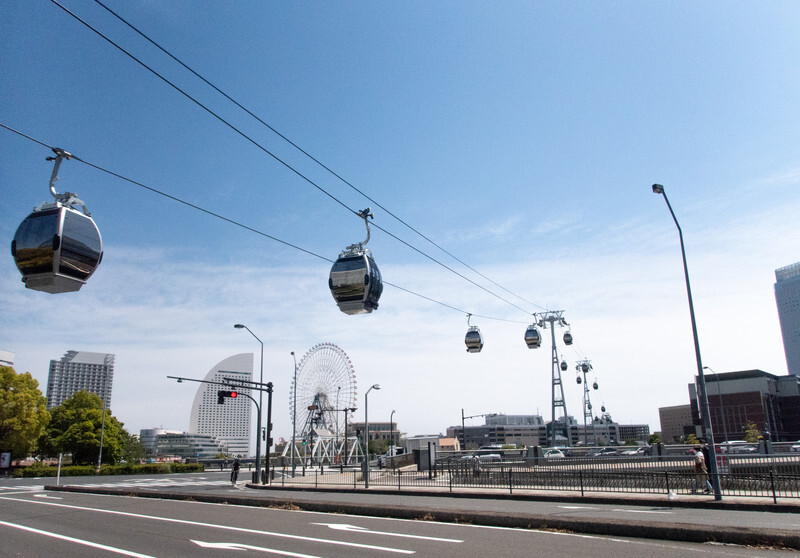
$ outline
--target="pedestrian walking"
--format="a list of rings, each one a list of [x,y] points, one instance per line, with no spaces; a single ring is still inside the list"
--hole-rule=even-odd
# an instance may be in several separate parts
[[[237,457],[232,465],[231,476],[231,482],[233,486],[236,486],[237,481],[239,472],[241,465],[240,461]]]
[[[704,493],[709,493],[711,486],[708,479],[708,474],[703,453],[699,445],[690,451],[694,454],[695,478],[692,493],[695,493],[702,488]]]

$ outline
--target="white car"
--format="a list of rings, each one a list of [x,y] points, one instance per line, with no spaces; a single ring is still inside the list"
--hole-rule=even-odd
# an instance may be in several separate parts
[[[559,459],[566,458],[564,454],[561,450],[557,449],[551,449],[546,451],[544,455],[545,459]]]
[[[798,440],[798,441],[796,444],[792,445],[790,449],[794,452],[800,452],[800,440]]]

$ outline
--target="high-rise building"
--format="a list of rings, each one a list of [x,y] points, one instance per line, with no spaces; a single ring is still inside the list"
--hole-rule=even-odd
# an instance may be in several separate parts
[[[776,300],[783,340],[785,355],[789,374],[800,375],[800,262],[775,270],[776,282],[774,287]]]
[[[201,383],[192,406],[190,420],[190,433],[213,436],[226,443],[230,454],[248,456],[250,447],[252,400],[242,395],[236,398],[225,398],[223,404],[218,404],[218,390],[230,389],[221,385],[226,379],[252,381],[254,353],[244,353],[231,356],[219,363],[209,371],[204,380],[217,383],[213,384]],[[250,390],[240,390],[240,394],[250,395]]]
[[[50,365],[47,388],[47,408],[51,409],[58,406],[75,393],[82,390],[97,394],[103,401],[106,408],[110,408],[113,382],[115,355],[82,351],[74,351],[70,350],[59,360],[51,360]]]
[[[15,355],[11,352],[3,350],[0,350],[0,366],[5,366],[14,367],[14,361]]]

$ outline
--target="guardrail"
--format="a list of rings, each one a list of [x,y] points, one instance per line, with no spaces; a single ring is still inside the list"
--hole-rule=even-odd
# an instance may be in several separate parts
[[[474,461],[454,459],[438,462],[431,471],[415,471],[396,469],[372,469],[368,483],[373,487],[393,488],[399,491],[411,488],[440,488],[451,492],[460,489],[504,489],[512,493],[516,490],[534,490],[588,493],[605,492],[680,495],[702,492],[703,486],[697,488],[693,461],[687,458],[657,458],[648,457],[623,459],[571,459],[555,460],[541,465],[518,462],[504,462],[482,463],[476,467]],[[720,483],[723,496],[770,497],[776,503],[778,498],[800,498],[800,457],[746,456],[737,457],[729,456],[724,467],[720,467]],[[276,469],[283,474],[272,483],[278,485],[347,486],[356,489],[364,485],[364,472],[359,469],[320,468],[310,469],[303,475],[291,476],[291,468]]]

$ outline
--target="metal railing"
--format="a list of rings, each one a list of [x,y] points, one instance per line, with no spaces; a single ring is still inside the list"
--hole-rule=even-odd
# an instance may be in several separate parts
[[[516,490],[576,492],[582,494],[603,492],[678,495],[703,492],[704,479],[695,475],[693,461],[688,458],[646,458],[624,459],[563,459],[555,463],[535,464],[520,462],[500,462],[476,464],[470,460],[451,459],[438,461],[434,470],[424,471],[393,469],[373,469],[370,474],[369,484],[374,487],[402,489],[426,488],[453,491],[461,489],[498,489],[512,493]],[[776,503],[778,498],[800,498],[800,457],[750,456],[731,457],[720,468],[720,483],[723,496],[770,497]],[[364,486],[364,472],[360,469],[318,468],[308,469],[304,475],[291,476],[291,470],[284,467],[273,481],[273,485],[337,486],[358,489]]]

